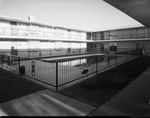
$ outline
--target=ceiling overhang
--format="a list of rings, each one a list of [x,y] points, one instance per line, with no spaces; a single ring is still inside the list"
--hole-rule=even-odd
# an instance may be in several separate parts
[[[111,5],[120,10],[131,17],[139,22],[145,26],[145,27],[150,28],[150,21],[149,23],[150,19],[150,0],[103,0],[106,2]]]

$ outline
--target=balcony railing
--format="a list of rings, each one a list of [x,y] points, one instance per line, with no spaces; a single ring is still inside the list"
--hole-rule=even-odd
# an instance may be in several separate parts
[[[112,36],[110,35],[111,36],[106,35],[108,36],[104,36],[104,39],[100,39],[99,37],[93,37],[93,40],[104,40],[117,39],[133,39],[146,38],[150,38],[150,32],[148,33],[136,33],[124,34]]]
[[[33,37],[48,38],[54,38],[69,39],[77,39],[86,40],[86,34],[71,34],[71,32],[61,32],[55,31],[55,29],[48,31],[33,30],[21,29],[15,29],[3,27],[0,27],[0,35],[9,36],[20,36],[29,37]]]
[[[49,30],[50,31],[46,30],[45,31],[43,30],[39,30],[41,29],[37,30],[17,29],[2,27],[0,27],[0,35],[9,36],[16,36],[33,37],[48,38],[52,38],[69,39],[74,39],[87,40],[91,40],[91,37],[87,36],[85,32],[85,34],[81,33],[81,34],[79,33],[75,34],[70,32],[66,32],[60,31],[62,32],[55,31],[55,29]],[[93,40],[102,40],[119,39],[131,39],[146,38],[150,38],[150,32],[146,32],[148,33],[133,33],[117,35],[104,35],[103,39],[102,39],[98,37],[92,37]]]

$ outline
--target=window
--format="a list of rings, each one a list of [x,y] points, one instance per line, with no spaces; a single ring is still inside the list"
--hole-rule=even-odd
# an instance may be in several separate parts
[[[113,42],[115,43],[110,43],[109,45],[110,51],[117,51],[117,43]]]
[[[10,21],[10,25],[17,25],[17,22],[14,22]]]

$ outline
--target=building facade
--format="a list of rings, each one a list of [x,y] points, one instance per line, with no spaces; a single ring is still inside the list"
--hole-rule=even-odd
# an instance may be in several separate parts
[[[3,17],[1,15],[0,20],[0,52],[13,49],[17,49],[19,51],[28,50],[32,51],[39,50],[53,50],[60,51],[64,52],[64,50],[71,52],[85,51],[87,46],[86,43],[81,43],[73,42],[73,39],[74,40],[83,41],[87,40],[86,35],[86,31],[84,31],[72,29],[62,27],[54,26],[49,25],[49,24],[37,22],[29,19],[30,20],[20,20],[22,19]],[[68,42],[70,41],[72,41],[72,42]]]
[[[87,35],[87,40],[91,40],[91,34],[94,41],[105,40],[117,40],[112,42],[98,43],[88,43],[87,48],[90,50],[95,50],[93,49],[100,51],[107,51],[105,50],[112,51],[121,51],[127,49],[138,49],[140,48],[146,50],[150,50],[150,42],[148,41],[140,40],[142,41],[126,41],[124,40],[135,39],[143,39],[150,38],[150,29],[145,27],[136,27],[132,28],[128,28],[120,29],[110,30],[94,32],[88,32]],[[121,40],[123,41],[120,41]]]
[[[45,56],[48,53],[52,53],[50,52],[46,52],[49,50],[53,50],[53,54],[54,53],[58,55],[66,54],[78,54],[86,52],[94,52],[115,51],[120,51],[133,49],[137,49],[141,48],[148,51],[150,50],[150,42],[148,41],[131,41],[128,39],[135,39],[150,38],[150,29],[149,29],[145,27],[139,27],[127,28],[111,30],[92,32],[78,30],[57,26],[53,26],[45,23],[37,22],[36,22],[34,17],[33,16],[28,18],[28,20],[24,20],[16,18],[12,18],[8,17],[0,16],[0,52],[9,51],[11,51],[11,49],[14,49],[18,51],[26,51],[30,52],[30,55],[29,54],[29,53],[24,54],[22,53],[18,54],[18,56],[30,56],[32,55],[31,53],[38,52],[38,54],[33,54],[34,55],[41,56],[41,50]],[[115,41],[110,41],[112,40],[117,40]],[[90,41],[92,42],[87,42]],[[97,42],[100,41],[102,42]],[[104,42],[107,41],[109,42]]]

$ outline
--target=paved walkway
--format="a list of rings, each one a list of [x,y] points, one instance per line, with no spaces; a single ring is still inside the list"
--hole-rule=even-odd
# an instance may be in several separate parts
[[[144,73],[131,83],[125,88],[110,100],[106,103],[98,108],[93,107],[93,106],[82,103],[62,95],[58,93],[56,93],[48,89],[41,91],[16,99],[3,103],[0,104],[0,116],[89,116],[118,116],[122,115],[137,116],[150,116],[150,68],[148,68]]]
[[[0,115],[9,116],[85,116],[95,109],[96,108],[86,104],[85,104],[69,98],[58,93],[56,93],[50,90],[46,89],[47,90],[40,91],[33,94],[28,95],[20,98],[3,103],[0,104]]]
[[[143,73],[135,80],[129,85],[121,91],[109,101],[105,104],[101,106],[92,114],[90,115],[100,115],[102,114],[98,112],[101,111],[102,111],[112,116],[124,115],[135,116],[149,116],[150,118],[150,68],[149,68]]]

